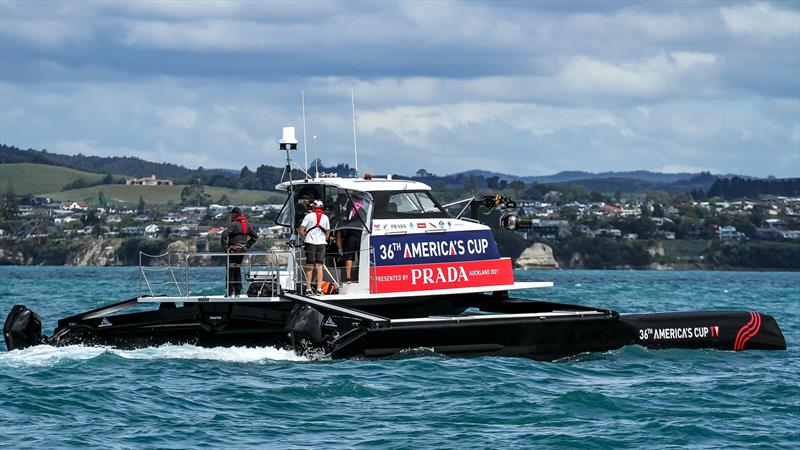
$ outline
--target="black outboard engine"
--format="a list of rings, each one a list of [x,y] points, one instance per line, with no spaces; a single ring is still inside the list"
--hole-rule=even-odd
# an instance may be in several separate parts
[[[286,330],[288,333],[293,347],[297,350],[301,350],[310,345],[317,346],[321,344],[324,340],[323,331],[323,324],[325,320],[325,316],[315,309],[307,305],[300,304],[296,304],[293,308],[286,322]]]
[[[4,324],[3,331],[7,350],[15,350],[22,349],[37,345],[46,342],[42,335],[42,324],[38,315],[27,307],[22,305],[15,305],[10,312]]]

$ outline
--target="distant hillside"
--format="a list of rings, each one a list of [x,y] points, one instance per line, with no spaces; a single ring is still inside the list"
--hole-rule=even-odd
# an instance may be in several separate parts
[[[643,170],[615,172],[602,172],[596,173],[581,171],[563,171],[553,175],[539,176],[518,176],[480,170],[471,170],[462,173],[468,174],[479,175],[486,177],[497,176],[507,181],[519,180],[528,183],[536,182],[552,184],[573,182],[573,181],[597,179],[622,179],[639,180],[654,183],[670,183],[691,178],[698,174],[688,173],[668,173],[654,172]]]
[[[187,180],[198,175],[198,170],[194,170],[170,163],[155,163],[132,157],[105,157],[78,155],[65,155],[30,149],[24,150],[11,146],[0,144],[0,164],[13,163],[32,163],[53,165],[91,172],[120,174],[135,177],[142,177],[155,174],[158,178],[166,178],[182,180]],[[201,170],[199,172],[218,173],[218,170]]]
[[[11,146],[0,144],[0,165],[15,163],[28,163],[45,164],[66,167],[89,172],[120,174],[125,176],[140,177],[155,175],[159,178],[171,179],[180,185],[193,183],[235,189],[274,190],[275,185],[281,181],[283,167],[260,165],[253,170],[245,167],[240,170],[224,169],[189,169],[179,165],[167,163],[155,163],[132,157],[104,157],[77,155],[71,156],[30,149],[24,150]],[[301,177],[301,172],[293,171],[296,178]]]
[[[181,192],[185,186],[181,185],[167,186],[130,186],[115,184],[117,185],[101,185],[75,190],[51,192],[39,195],[57,201],[63,201],[70,200],[77,201],[98,202],[98,192],[102,190],[106,200],[131,206],[136,206],[141,196],[148,205],[180,204],[181,200]],[[205,186],[205,193],[210,194],[212,202],[218,202],[223,195],[227,196],[231,204],[242,205],[273,203],[281,203],[285,200],[285,196],[274,192],[247,190],[242,189],[238,190],[226,188]]]
[[[582,185],[589,191],[608,193],[642,193],[653,190],[676,192],[707,191],[721,175],[714,175],[708,172],[696,173],[663,173],[644,170],[594,173],[582,171],[564,171],[553,175],[539,176],[519,176],[480,170],[472,170],[441,176],[431,174],[423,169],[407,177],[428,183],[436,189],[466,190],[485,189],[503,189],[512,182],[537,183],[543,185]],[[228,169],[189,169],[179,165],[167,163],[155,163],[132,157],[104,157],[77,155],[73,156],[49,153],[43,150],[22,150],[12,146],[0,144],[0,165],[11,163],[43,163],[103,174],[112,173],[138,177],[154,174],[158,177],[172,179],[181,184],[195,183],[223,188],[271,191],[281,179],[284,168],[265,165],[260,165],[252,170],[246,166],[239,171]],[[320,160],[320,171],[336,173],[346,177],[354,172],[347,164],[324,166]],[[303,175],[298,172],[293,175],[297,178]]]
[[[27,163],[15,163],[11,164],[0,164],[0,190],[6,190],[10,182],[16,194],[27,194],[36,195],[48,192],[59,191],[66,185],[79,179],[83,180],[88,184],[98,182],[103,179],[104,174],[86,172],[58,166]]]
[[[688,192],[699,189],[699,190],[706,191],[717,181],[717,177],[706,173],[693,176],[687,179],[682,179],[669,183],[659,183],[633,178],[620,178],[616,177],[583,179],[566,182],[547,183],[549,184],[562,185],[581,185],[591,192],[594,191],[604,193],[613,193],[618,191],[624,193],[645,193],[649,191],[682,192]]]

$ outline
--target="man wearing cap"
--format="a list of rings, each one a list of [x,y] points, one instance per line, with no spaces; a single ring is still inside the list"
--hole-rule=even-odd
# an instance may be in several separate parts
[[[321,290],[317,287],[316,289],[311,288],[312,284],[312,272],[316,267],[316,281],[318,286],[320,286],[323,278],[323,266],[327,241],[330,235],[330,223],[328,218],[323,209],[323,202],[315,199],[312,205],[314,209],[305,216],[298,230],[300,234],[304,234],[305,251],[306,261],[306,277],[310,291],[315,294],[322,294]]]
[[[237,207],[233,207],[230,212],[231,222],[222,234],[222,246],[228,255],[227,291],[227,295],[239,297],[242,289],[241,265],[244,259],[244,255],[250,247],[255,244],[258,239],[258,235],[252,228],[248,226],[246,219],[243,215],[241,209]]]

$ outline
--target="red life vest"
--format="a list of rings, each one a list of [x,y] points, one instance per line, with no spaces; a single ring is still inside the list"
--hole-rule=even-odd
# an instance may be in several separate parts
[[[247,226],[246,219],[243,215],[239,215],[234,218],[234,220],[240,222],[242,227],[242,232],[246,237],[247,233]]]
[[[321,218],[324,214],[324,210],[323,210],[319,208],[314,208],[314,212],[316,216],[316,224],[305,232],[307,233],[316,228],[320,228],[324,231],[328,231],[320,225],[321,219]]]

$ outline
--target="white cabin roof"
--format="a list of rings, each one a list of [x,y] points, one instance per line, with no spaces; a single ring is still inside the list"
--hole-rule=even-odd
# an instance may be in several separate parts
[[[366,192],[383,191],[411,191],[418,190],[431,191],[430,186],[420,182],[408,180],[379,178],[374,178],[367,180],[360,178],[322,177],[320,178],[293,180],[291,184],[295,185],[312,184],[334,186],[343,189]],[[276,185],[276,189],[282,190],[286,190],[290,184],[289,182],[284,182]]]

